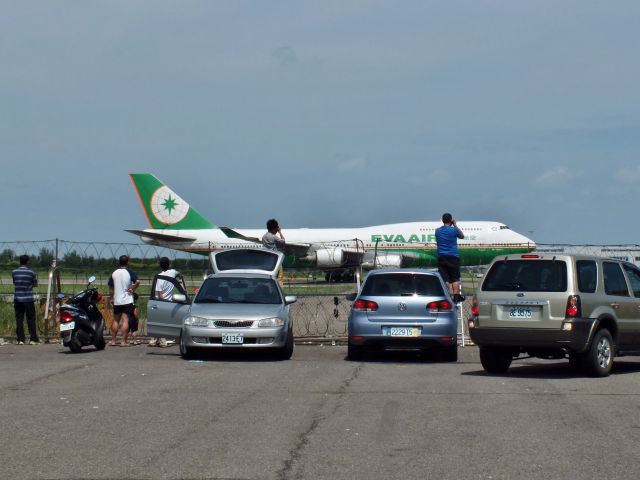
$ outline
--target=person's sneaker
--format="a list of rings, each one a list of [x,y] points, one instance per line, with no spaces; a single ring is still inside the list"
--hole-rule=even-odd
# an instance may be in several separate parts
[[[29,345],[40,345],[40,341],[30,340]]]
[[[157,346],[158,344],[158,340],[155,338],[150,338],[148,342],[148,346],[151,347]]]
[[[465,298],[463,295],[459,294],[454,294],[453,299],[455,304],[456,303],[460,303],[464,302]]]
[[[160,338],[158,341],[158,346],[162,348],[164,348],[168,346],[168,343],[166,339],[164,338]]]
[[[23,345],[26,343],[23,341],[19,341],[18,340],[17,345]]]

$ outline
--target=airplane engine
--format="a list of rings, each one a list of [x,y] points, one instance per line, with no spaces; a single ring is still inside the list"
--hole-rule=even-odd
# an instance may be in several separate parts
[[[317,266],[320,267],[332,267],[341,266],[344,264],[345,254],[342,248],[332,248],[328,249],[320,249],[315,252],[316,256]]]
[[[399,268],[403,266],[402,258],[403,259],[402,255],[393,254],[383,254],[377,256],[375,264],[376,268]]]

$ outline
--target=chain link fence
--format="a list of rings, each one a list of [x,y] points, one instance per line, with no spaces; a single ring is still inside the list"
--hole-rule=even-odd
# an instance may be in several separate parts
[[[85,288],[89,276],[96,275],[96,284],[104,296],[101,309],[109,326],[112,312],[107,308],[106,299],[108,292],[107,281],[110,275],[118,266],[118,257],[123,254],[130,256],[130,268],[137,272],[141,281],[139,304],[142,335],[146,334],[146,307],[153,278],[159,271],[158,261],[161,256],[170,257],[173,266],[183,274],[189,292],[193,293],[210,271],[209,257],[140,243],[112,243],[80,242],[52,239],[39,241],[0,242],[0,337],[15,338],[15,315],[13,305],[13,287],[11,271],[19,266],[19,256],[25,254],[30,256],[30,267],[38,273],[39,284],[36,289],[37,321],[40,338],[56,339],[58,336],[54,304],[47,310],[46,298],[49,291],[54,299],[57,292],[74,293]],[[347,319],[351,305],[345,298],[345,294],[356,291],[355,283],[326,283],[327,269],[319,270],[285,271],[284,284],[285,294],[298,295],[298,301],[290,307],[297,339],[343,341],[347,334]],[[640,264],[640,245],[548,245],[538,245],[537,251],[544,253],[579,253],[613,257]],[[463,291],[468,297],[462,306],[461,318],[465,320],[470,316],[471,304],[470,297],[477,287],[482,275],[483,265],[466,265],[463,277]],[[459,342],[468,341],[466,321],[462,321],[459,333]]]

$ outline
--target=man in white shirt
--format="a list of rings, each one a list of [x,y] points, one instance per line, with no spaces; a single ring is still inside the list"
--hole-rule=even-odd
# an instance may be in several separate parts
[[[126,254],[119,257],[119,268],[113,272],[109,279],[108,284],[110,288],[110,298],[114,313],[113,320],[111,327],[112,338],[108,345],[115,346],[119,326],[122,334],[121,347],[129,347],[127,340],[130,315],[133,315],[134,303],[133,294],[140,283],[136,273],[128,269],[128,264],[129,258]]]
[[[156,281],[155,292],[155,298],[160,300],[171,301],[174,284],[167,280],[159,279]],[[159,275],[173,278],[180,277],[180,273],[176,270],[171,268],[169,257],[160,257],[159,264],[162,270]],[[155,346],[164,347],[168,346],[168,341],[164,338],[149,338],[149,346]]]

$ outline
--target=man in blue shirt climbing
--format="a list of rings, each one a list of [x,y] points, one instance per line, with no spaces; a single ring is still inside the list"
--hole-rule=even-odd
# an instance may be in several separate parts
[[[465,300],[461,294],[460,277],[460,263],[457,240],[465,238],[463,232],[457,227],[456,222],[450,213],[444,213],[442,216],[443,225],[435,230],[438,258],[438,270],[442,277],[453,294],[453,299],[456,304]]]

